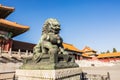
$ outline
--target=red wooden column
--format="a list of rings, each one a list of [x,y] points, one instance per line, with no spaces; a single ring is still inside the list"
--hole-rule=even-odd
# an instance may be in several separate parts
[[[9,39],[5,45],[4,50],[4,51],[8,52],[10,49],[11,47],[12,49],[13,40],[11,39]]]

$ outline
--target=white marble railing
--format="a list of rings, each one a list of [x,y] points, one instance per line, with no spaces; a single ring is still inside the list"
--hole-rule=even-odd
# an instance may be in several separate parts
[[[4,52],[0,53],[0,57],[13,57],[20,58],[24,57],[22,58],[28,57],[32,57],[33,55],[33,53],[28,51],[27,49],[26,52],[21,52],[20,48],[18,51],[12,51],[11,48],[8,52]]]
[[[92,61],[84,60],[76,60],[76,62],[79,66],[80,67],[88,67],[97,66],[95,67],[104,66],[113,66],[115,64],[108,62],[110,63],[105,62],[103,62],[96,60]]]

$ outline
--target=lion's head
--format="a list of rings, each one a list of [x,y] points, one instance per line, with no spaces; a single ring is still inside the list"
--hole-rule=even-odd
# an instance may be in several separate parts
[[[57,34],[59,33],[60,29],[60,24],[57,19],[50,18],[46,20],[44,24],[42,34],[51,32]]]

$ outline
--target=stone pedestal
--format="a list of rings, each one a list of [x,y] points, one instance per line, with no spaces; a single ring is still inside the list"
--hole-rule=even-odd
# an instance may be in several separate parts
[[[80,80],[80,73],[82,72],[80,68],[66,68],[68,69],[64,69],[50,70],[21,70],[23,69],[16,70],[16,75],[18,76],[18,80]]]

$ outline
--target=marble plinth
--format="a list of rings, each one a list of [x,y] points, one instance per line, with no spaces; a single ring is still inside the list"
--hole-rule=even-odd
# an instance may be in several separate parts
[[[65,68],[67,69],[63,69],[51,70],[24,70],[20,69],[16,70],[16,75],[18,76],[18,80],[80,80],[80,73],[82,72],[80,68]]]

